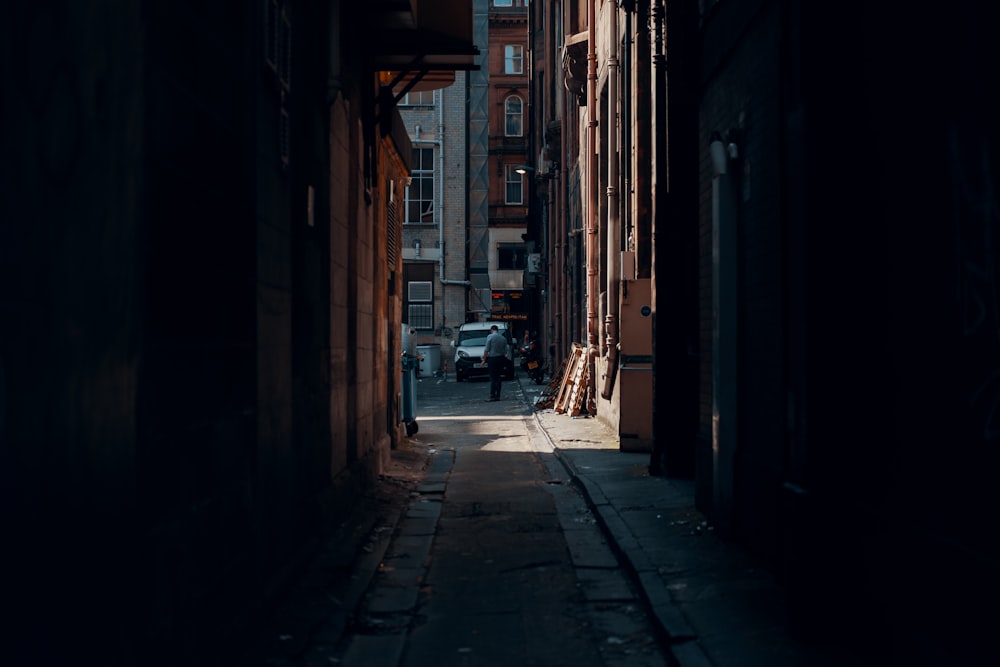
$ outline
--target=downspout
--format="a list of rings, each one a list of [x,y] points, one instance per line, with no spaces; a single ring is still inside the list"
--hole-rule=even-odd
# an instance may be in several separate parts
[[[587,333],[591,369],[595,358],[599,354],[598,337],[598,232],[596,224],[598,174],[596,167],[596,148],[597,122],[596,118],[597,96],[597,68],[596,43],[596,0],[588,0],[588,124],[586,165],[587,173]]]
[[[443,286],[452,285],[471,286],[471,282],[467,280],[450,280],[445,278],[445,264],[444,221],[443,197],[445,173],[444,144],[443,140],[444,134],[443,110],[444,102],[444,89],[441,89],[438,110],[438,141],[432,142],[438,146],[439,170],[441,181],[437,190],[437,210],[440,217],[438,228],[439,270],[439,281]],[[444,294],[442,294],[442,317],[447,310],[444,300]]]
[[[607,235],[607,312],[605,324],[606,341],[608,352],[607,366],[601,396],[606,400],[611,399],[617,372],[618,354],[618,326],[621,239],[618,181],[618,148],[619,106],[620,98],[618,90],[619,46],[617,0],[609,8],[608,103],[608,184],[607,188],[608,206]]]
[[[564,352],[568,355],[571,349],[571,343],[578,340],[577,311],[573,309],[573,304],[579,304],[579,296],[576,292],[576,283],[573,272],[575,268],[570,265],[570,256],[571,242],[575,242],[575,220],[569,209],[571,200],[569,178],[573,171],[570,166],[578,162],[578,149],[576,156],[571,152],[569,140],[571,121],[577,121],[576,113],[571,117],[567,110],[573,108],[570,102],[571,93],[567,90],[563,93],[562,142],[562,161],[563,177],[561,193],[562,199],[561,223],[562,245],[560,270],[563,271],[563,292],[561,296],[561,306]],[[574,136],[578,130],[577,122],[573,122]]]

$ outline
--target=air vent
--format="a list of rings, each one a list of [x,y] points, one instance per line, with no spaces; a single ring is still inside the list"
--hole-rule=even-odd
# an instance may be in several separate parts
[[[395,269],[398,259],[397,215],[395,198],[390,198],[387,204],[387,236],[386,234],[387,244],[386,253],[388,266]],[[390,184],[390,194],[393,188]]]
[[[412,302],[427,301],[431,301],[433,297],[432,284],[430,281],[412,281],[408,283],[408,293],[407,300]]]

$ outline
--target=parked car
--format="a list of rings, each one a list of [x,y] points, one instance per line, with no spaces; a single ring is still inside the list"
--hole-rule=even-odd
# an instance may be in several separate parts
[[[457,339],[450,342],[455,349],[454,364],[456,381],[462,381],[469,377],[482,376],[488,376],[487,366],[482,361],[486,338],[489,334],[492,326],[496,324],[499,333],[505,336],[508,344],[506,359],[501,377],[506,380],[514,379],[514,366],[513,357],[515,347],[510,330],[506,322],[500,321],[486,322],[467,323],[460,326]]]

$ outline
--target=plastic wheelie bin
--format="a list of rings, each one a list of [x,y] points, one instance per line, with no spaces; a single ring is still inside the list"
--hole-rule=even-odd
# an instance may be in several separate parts
[[[416,418],[416,395],[417,381],[416,374],[419,363],[419,358],[403,352],[402,359],[402,416],[407,436],[413,436],[418,430]]]

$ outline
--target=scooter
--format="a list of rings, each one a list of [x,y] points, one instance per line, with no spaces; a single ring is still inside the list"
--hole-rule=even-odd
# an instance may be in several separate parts
[[[536,384],[542,384],[544,381],[544,373],[545,369],[541,359],[540,350],[536,340],[532,339],[525,342],[520,346],[519,351],[521,359],[520,366]]]

